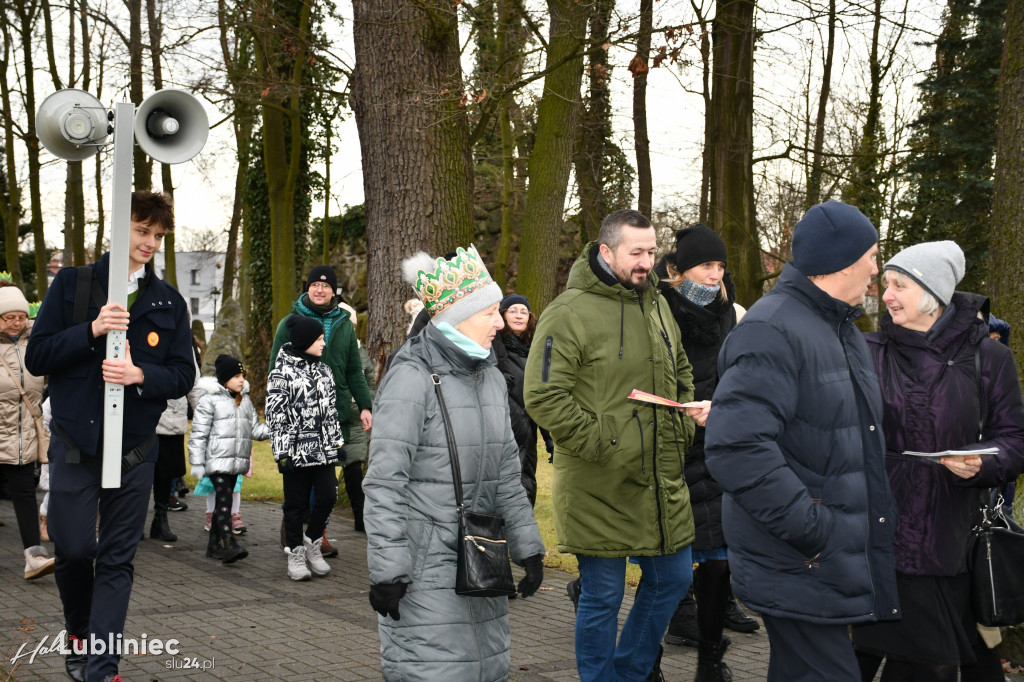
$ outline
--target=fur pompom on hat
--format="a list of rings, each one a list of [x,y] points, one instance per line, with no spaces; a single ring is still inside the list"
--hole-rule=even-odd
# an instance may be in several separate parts
[[[498,303],[503,299],[501,289],[492,279],[482,259],[474,246],[470,245],[468,249],[458,248],[453,258],[432,258],[424,252],[418,252],[402,262],[403,279],[412,286],[431,317],[431,323],[438,324],[445,321],[455,326],[488,306]]]
[[[225,385],[228,380],[239,374],[244,374],[245,370],[241,361],[227,354],[219,354],[215,361],[215,374],[219,384]]]

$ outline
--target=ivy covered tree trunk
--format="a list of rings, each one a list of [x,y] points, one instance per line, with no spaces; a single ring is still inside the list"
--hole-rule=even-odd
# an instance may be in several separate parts
[[[580,204],[581,240],[585,242],[596,239],[603,217],[610,212],[603,192],[606,160],[612,130],[611,119],[610,69],[607,50],[602,47],[591,51],[588,61],[589,91],[580,117],[578,149],[575,160],[576,178]],[[598,0],[590,20],[590,43],[595,46],[607,43],[611,14],[614,7],[614,0]]]
[[[729,264],[739,304],[750,306],[761,294],[761,253],[756,223],[752,163],[753,137],[753,94],[754,0],[719,0],[713,28],[713,66],[712,87],[713,155],[709,215],[711,225],[726,243],[729,255]]]
[[[555,294],[554,288],[567,187],[574,149],[575,133],[580,107],[580,90],[583,68],[582,46],[585,41],[588,6],[575,0],[548,0],[550,23],[546,67],[552,70],[545,76],[543,93],[537,108],[536,138],[529,162],[527,198],[523,221],[517,291],[527,296],[538,315]]]
[[[396,0],[384,3],[377,0],[353,0],[353,25],[356,65],[352,78],[352,104],[359,132],[362,159],[367,227],[369,324],[367,335],[368,349],[379,371],[389,353],[403,341],[407,320],[400,304],[413,293],[400,274],[400,261],[420,249],[435,257],[470,243],[473,237],[472,172],[468,123],[463,103],[457,4],[442,0]]]
[[[291,0],[286,3],[275,3],[273,12],[252,12],[256,65],[266,85],[261,95],[263,128],[262,133],[263,162],[267,180],[267,194],[269,205],[271,276],[273,287],[271,328],[289,313],[296,296],[296,287],[295,202],[304,144],[301,99],[304,71],[309,55],[309,35],[313,3],[301,0]]]

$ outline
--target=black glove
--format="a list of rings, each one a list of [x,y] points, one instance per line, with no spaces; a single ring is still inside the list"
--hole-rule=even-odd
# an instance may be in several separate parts
[[[518,584],[517,591],[524,599],[535,594],[541,585],[543,580],[543,555],[538,554],[527,558],[524,562],[524,566],[526,575]]]
[[[370,586],[369,600],[373,609],[383,616],[389,616],[396,621],[400,620],[399,603],[407,590],[409,584],[400,582],[388,584],[374,584]]]
[[[277,466],[279,473],[283,474],[294,470],[294,464],[290,457],[285,456],[277,460]]]

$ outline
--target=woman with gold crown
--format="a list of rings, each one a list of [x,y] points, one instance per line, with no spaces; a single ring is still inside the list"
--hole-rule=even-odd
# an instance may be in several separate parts
[[[371,606],[378,612],[382,672],[386,680],[504,680],[508,678],[511,655],[507,597],[468,597],[455,594],[458,522],[451,463],[442,410],[431,375],[436,375],[450,419],[457,453],[466,510],[502,516],[511,559],[525,567],[527,576],[517,586],[522,597],[532,596],[542,583],[544,547],[520,478],[520,461],[510,422],[506,385],[490,346],[504,323],[498,309],[502,295],[473,246],[458,249],[453,259],[434,259],[421,252],[403,262],[403,273],[430,315],[430,322],[399,349],[376,394],[369,466],[364,482]]]

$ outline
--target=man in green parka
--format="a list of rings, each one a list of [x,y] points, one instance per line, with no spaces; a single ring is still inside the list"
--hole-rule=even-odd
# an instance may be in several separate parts
[[[337,275],[329,265],[317,265],[311,269],[307,279],[307,289],[293,305],[293,312],[281,320],[277,328],[270,355],[270,372],[274,369],[280,347],[290,339],[286,323],[290,316],[297,315],[313,318],[323,325],[326,345],[321,358],[331,369],[336,387],[336,410],[345,441],[349,441],[353,424],[353,416],[350,404],[353,399],[359,409],[359,427],[368,432],[372,425],[372,398],[363,370],[354,325],[350,323],[348,312],[339,307],[340,299],[337,295]],[[345,488],[351,502],[357,531],[363,531],[362,510],[362,461],[348,461],[343,467]],[[337,556],[337,550],[328,545],[325,534],[323,549],[324,556]]]
[[[660,644],[678,600],[686,593],[692,576],[690,545],[695,538],[688,491],[683,479],[683,458],[694,433],[694,422],[673,408],[628,399],[633,388],[681,402],[693,400],[692,375],[673,316],[655,285],[656,232],[648,219],[636,210],[620,210],[604,218],[597,242],[588,243],[570,271],[567,290],[550,303],[539,320],[527,364],[524,395],[527,410],[539,426],[549,430],[554,440],[553,506],[559,551],[576,554],[581,574],[574,647],[580,680],[646,680],[656,666]],[[642,580],[632,609],[617,643],[617,616],[624,593],[626,558],[634,557],[642,569]]]

